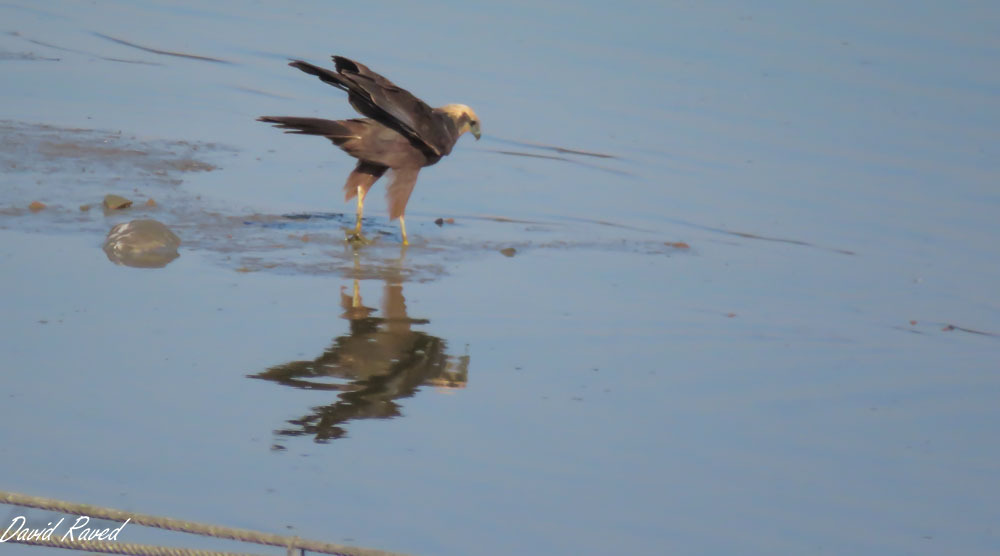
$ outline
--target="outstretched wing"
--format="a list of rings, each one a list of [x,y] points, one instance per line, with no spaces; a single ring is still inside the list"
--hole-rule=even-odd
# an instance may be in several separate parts
[[[348,92],[350,102],[358,112],[396,130],[412,141],[430,158],[436,159],[449,153],[457,138],[449,126],[443,124],[439,116],[434,113],[431,107],[413,95],[362,64],[341,56],[332,56],[336,66],[336,72],[301,61],[293,61],[289,65],[309,74],[317,76],[323,81]]]

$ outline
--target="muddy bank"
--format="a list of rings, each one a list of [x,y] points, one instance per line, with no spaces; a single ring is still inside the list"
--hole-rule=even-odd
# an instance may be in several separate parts
[[[353,227],[354,217],[348,204],[342,213],[321,212],[292,214],[240,213],[217,201],[211,202],[183,184],[202,173],[219,171],[226,161],[241,153],[218,143],[181,140],[147,139],[119,131],[70,128],[10,121],[0,122],[0,167],[9,184],[0,198],[0,228],[39,232],[107,234],[112,227],[133,219],[155,218],[179,235],[185,248],[213,253],[215,261],[242,272],[271,271],[300,273],[355,275],[360,271],[353,265],[356,246],[345,243],[345,233]],[[409,280],[427,280],[444,273],[449,260],[543,249],[575,249],[634,252],[662,255],[689,252],[687,244],[661,239],[654,233],[600,221],[539,221],[477,215],[447,216],[448,226],[435,225],[433,219],[415,219],[413,246],[401,247],[396,226],[380,217],[365,218],[368,241],[362,246],[371,262],[362,273],[375,279],[407,260],[404,270]],[[107,203],[110,198],[118,210],[89,210]],[[619,228],[621,235],[605,233],[608,226]],[[415,251],[421,252],[420,258],[406,256]]]

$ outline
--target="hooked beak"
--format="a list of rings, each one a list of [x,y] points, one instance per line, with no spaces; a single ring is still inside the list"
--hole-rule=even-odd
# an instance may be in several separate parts
[[[479,125],[478,124],[470,127],[470,131],[474,136],[477,141],[481,138],[481,129]]]

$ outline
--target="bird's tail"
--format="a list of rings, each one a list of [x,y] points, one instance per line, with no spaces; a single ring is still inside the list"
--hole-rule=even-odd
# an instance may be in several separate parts
[[[316,118],[273,116],[262,116],[256,120],[273,124],[277,127],[284,130],[288,133],[324,136],[339,146],[355,136],[343,121],[336,121]]]

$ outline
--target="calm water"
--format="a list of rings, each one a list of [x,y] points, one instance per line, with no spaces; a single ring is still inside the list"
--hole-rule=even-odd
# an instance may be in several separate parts
[[[981,3],[670,3],[349,4],[301,2],[292,7],[241,2],[0,3],[0,176],[0,342],[4,375],[0,422],[0,489],[415,554],[994,554],[1000,551],[1000,299],[1000,152],[1000,9]],[[475,108],[483,122],[484,140],[463,139],[449,158],[423,171],[406,215],[414,246],[402,252],[377,185],[366,210],[376,245],[353,251],[341,241],[354,207],[342,203],[340,188],[353,163],[321,139],[285,135],[253,120],[261,114],[352,117],[343,94],[285,65],[291,56],[323,64],[334,53],[355,57],[435,105],[461,101]],[[170,225],[183,240],[180,258],[158,271],[114,266],[100,249],[106,233],[117,222],[149,216]],[[218,545],[126,528],[122,540],[202,547]],[[137,205],[125,214],[105,214],[97,207],[106,193],[127,194]],[[6,507],[0,519],[26,514],[39,527],[54,517],[45,512]],[[4,553],[46,553],[4,544]],[[611,155],[598,158],[544,146]]]

